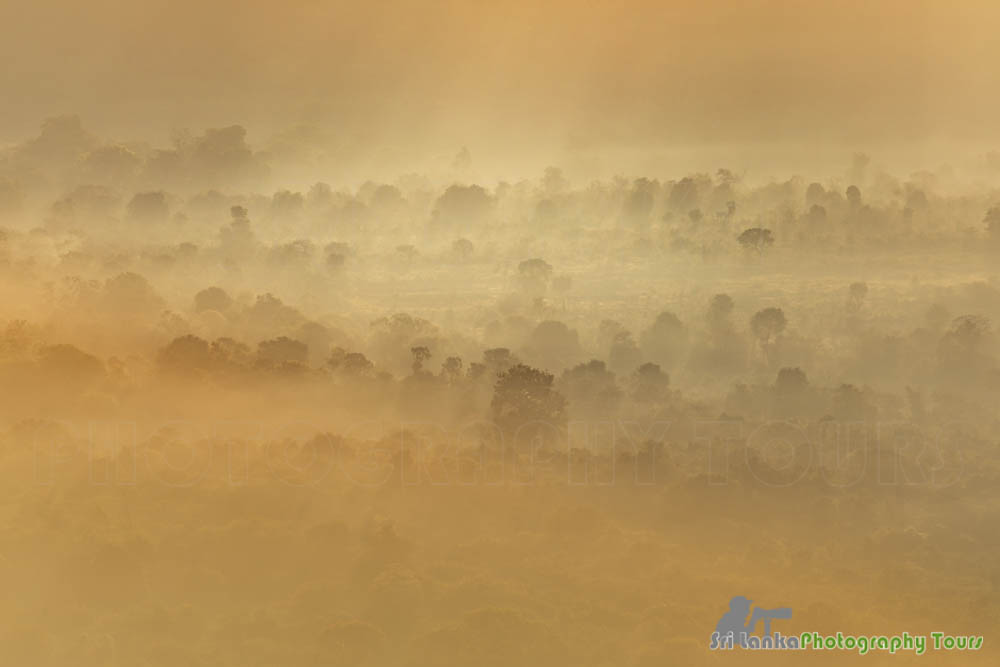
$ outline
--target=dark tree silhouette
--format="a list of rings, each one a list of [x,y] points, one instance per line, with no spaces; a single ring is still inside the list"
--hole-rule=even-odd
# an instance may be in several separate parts
[[[485,189],[478,185],[465,186],[456,184],[451,186],[437,199],[433,213],[434,221],[442,224],[468,226],[472,223],[482,221],[488,214],[493,205],[493,199]]]
[[[770,307],[757,312],[751,319],[750,325],[752,333],[759,341],[765,356],[765,360],[769,360],[769,348],[774,338],[783,332],[788,322],[781,308]]]
[[[327,368],[336,373],[351,377],[370,377],[374,375],[374,365],[364,354],[356,352],[349,352],[340,347],[336,347],[331,351],[331,355],[327,363]]]
[[[645,363],[636,370],[631,380],[633,400],[640,403],[658,404],[668,397],[670,380],[668,374],[664,373],[659,365],[652,363]]]
[[[430,350],[425,346],[417,346],[411,348],[411,354],[413,358],[412,368],[414,376],[423,373],[423,364],[432,357]]]
[[[262,341],[258,344],[258,359],[266,364],[277,365],[293,363],[298,364],[305,364],[308,359],[308,345],[300,341],[283,336],[274,339]]]
[[[673,313],[666,311],[659,314],[653,324],[640,335],[639,345],[645,358],[653,361],[667,368],[672,368],[680,359],[687,343],[688,333],[686,328],[679,318]]]
[[[213,358],[208,341],[192,335],[186,335],[174,339],[158,353],[158,364],[163,371],[174,373],[189,373],[209,370],[212,366]]]
[[[733,300],[728,294],[717,294],[712,299],[710,303],[707,315],[707,321],[710,331],[714,333],[731,330],[732,326],[731,316],[735,305]]]
[[[868,293],[868,287],[866,283],[862,282],[855,282],[850,285],[848,299],[848,311],[852,313],[857,313],[861,308]]]
[[[813,182],[807,187],[805,199],[806,201],[806,205],[811,207],[819,205],[822,205],[826,197],[826,192],[822,185],[817,182]]]
[[[852,210],[860,209],[862,197],[860,189],[855,185],[850,185],[846,191],[846,197]]]
[[[793,368],[787,367],[779,370],[775,383],[775,389],[778,394],[783,395],[793,395],[802,391],[809,387],[809,383],[806,375],[802,369],[797,367]]]
[[[462,359],[458,357],[453,356],[451,357],[447,357],[442,366],[441,375],[450,383],[456,383],[461,377],[463,365]]]
[[[211,345],[211,350],[213,365],[225,371],[234,371],[250,367],[254,360],[254,356],[250,348],[245,344],[228,337],[223,337],[215,340]]]
[[[224,312],[232,306],[234,300],[221,288],[213,286],[200,291],[196,294],[194,299],[195,311],[198,312],[209,310]]]
[[[497,425],[509,436],[517,435],[518,442],[525,443],[540,437],[551,436],[554,430],[562,430],[566,425],[566,399],[553,388],[554,376],[543,371],[518,363],[500,375],[495,386],[491,406],[493,417]]]
[[[564,371],[559,380],[559,388],[568,398],[570,411],[580,417],[605,419],[615,414],[622,395],[616,383],[615,374],[607,369],[605,362],[598,360],[592,360]]]
[[[510,367],[520,362],[517,359],[508,348],[492,348],[483,351],[483,365],[491,374],[498,375],[508,370]]]
[[[532,294],[543,294],[547,289],[553,273],[553,267],[541,258],[533,258],[519,262],[518,269],[518,278],[524,290]]]
[[[748,228],[741,233],[737,239],[741,246],[745,249],[754,251],[760,254],[774,243],[774,239],[771,230],[764,228]]]

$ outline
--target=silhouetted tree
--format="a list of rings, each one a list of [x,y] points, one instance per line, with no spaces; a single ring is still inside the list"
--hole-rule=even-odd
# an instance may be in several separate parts
[[[826,196],[826,191],[820,183],[814,182],[807,187],[805,198],[806,204],[808,207],[821,206],[824,204]]]
[[[550,437],[553,430],[565,429],[566,422],[566,399],[553,388],[554,376],[543,371],[518,363],[501,374],[496,383],[491,404],[492,415],[497,425],[508,435],[518,435],[518,443],[533,441],[537,436]]]
[[[698,185],[694,178],[689,177],[685,177],[673,185],[668,198],[668,202],[671,208],[679,212],[688,211],[697,207],[699,195],[698,190]]]
[[[351,377],[370,377],[374,375],[374,365],[364,354],[356,352],[350,352],[339,347],[335,347],[331,352],[331,356],[327,362],[327,366],[331,371]]]
[[[298,239],[288,243],[278,244],[270,248],[268,255],[268,260],[278,265],[282,265],[294,268],[300,268],[306,266],[315,254],[317,250],[316,246],[310,241],[306,239]]]
[[[868,292],[868,287],[866,283],[862,282],[855,282],[850,285],[849,290],[847,307],[849,312],[856,313],[861,309]]]
[[[864,395],[858,388],[850,384],[841,384],[834,393],[832,408],[834,417],[841,422],[859,422],[868,420],[873,418],[875,414],[874,408],[869,404]]]
[[[773,412],[775,416],[789,417],[807,414],[810,410],[810,386],[806,374],[799,367],[793,368],[783,368],[778,371],[774,386],[774,399]]]
[[[233,300],[226,291],[221,288],[213,286],[200,291],[194,296],[194,306],[196,312],[202,312],[208,310],[212,310],[220,312],[226,312],[233,304]]]
[[[640,178],[635,181],[625,201],[623,213],[625,217],[629,222],[640,225],[648,221],[655,202],[655,195],[658,184],[646,178]]]
[[[744,249],[752,250],[760,254],[774,243],[774,239],[771,230],[764,228],[748,228],[741,233],[737,240]]]
[[[656,404],[661,403],[668,398],[670,381],[668,374],[664,373],[659,365],[652,363],[644,363],[634,373],[631,380],[631,393],[633,400],[639,403]]]
[[[614,333],[608,352],[609,366],[617,372],[626,372],[637,367],[642,362],[642,354],[632,335],[629,331],[623,329]]]
[[[686,328],[679,318],[673,313],[665,311],[659,314],[651,326],[641,334],[639,345],[644,357],[667,368],[671,368],[680,361],[687,343],[688,333]]]
[[[251,366],[254,360],[254,356],[250,348],[245,344],[228,337],[221,337],[211,343],[211,353],[213,366],[228,372],[245,369]]]
[[[746,346],[735,326],[732,314],[735,302],[726,294],[718,294],[713,297],[706,312],[705,321],[706,328],[705,335],[698,338],[692,351],[690,360],[692,367],[706,373],[729,373],[736,372],[742,368],[746,359]]]
[[[527,292],[533,295],[545,294],[553,273],[553,267],[541,258],[533,258],[519,262],[518,269],[518,279],[522,288]]]
[[[775,389],[778,394],[783,395],[793,395],[806,389],[809,385],[808,380],[805,373],[799,367],[791,368],[780,368],[775,381]]]
[[[412,368],[414,376],[423,373],[423,364],[432,357],[430,350],[424,346],[411,347],[411,354],[413,358]]]
[[[244,255],[250,253],[256,241],[250,225],[247,208],[240,206],[234,206],[230,208],[231,219],[230,224],[222,227],[219,231],[221,244],[226,250],[237,255]]]
[[[411,244],[403,244],[396,247],[396,252],[405,262],[410,263],[414,261],[419,255],[419,253],[415,246]]]
[[[622,394],[615,381],[615,374],[606,368],[605,362],[598,360],[592,360],[564,371],[558,382],[558,388],[567,398],[570,412],[579,417],[606,419],[614,415],[620,401]]]
[[[525,344],[524,353],[526,357],[541,365],[557,369],[561,369],[576,363],[582,355],[577,331],[568,327],[565,323],[553,320],[547,320],[538,324],[529,336]]]
[[[817,228],[822,226],[827,220],[827,211],[825,207],[821,205],[815,204],[810,207],[810,208],[807,214],[807,220],[809,224]]]
[[[441,375],[450,383],[456,383],[461,377],[463,365],[462,359],[458,357],[453,356],[451,357],[447,357],[442,366]]]
[[[759,311],[751,318],[750,325],[753,334],[759,342],[765,355],[765,359],[769,361],[769,348],[774,338],[782,333],[787,325],[787,321],[781,308],[770,307]]]
[[[208,342],[193,335],[186,335],[174,339],[159,352],[157,360],[161,369],[168,372],[177,373],[189,373],[209,370],[213,364],[213,356]]]
[[[493,348],[483,351],[483,364],[489,372],[494,375],[498,375],[506,371],[512,366],[520,363],[508,348]]]
[[[731,330],[733,326],[731,316],[735,305],[733,300],[728,294],[717,294],[712,299],[710,303],[706,319],[710,332],[718,332]]]
[[[482,221],[489,213],[493,205],[493,199],[484,188],[478,185],[465,186],[456,184],[449,187],[436,201],[433,213],[434,221],[442,224],[467,226]]]
[[[938,356],[940,368],[944,375],[965,381],[982,378],[985,373],[990,373],[996,365],[993,355],[995,344],[991,323],[987,318],[976,315],[964,315],[953,320],[950,327],[938,343]]]
[[[860,189],[855,185],[850,185],[846,191],[846,198],[852,210],[858,210],[861,206],[862,197]]]

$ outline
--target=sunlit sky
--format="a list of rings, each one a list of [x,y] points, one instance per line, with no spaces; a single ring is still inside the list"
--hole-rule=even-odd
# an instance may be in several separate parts
[[[34,131],[42,117],[59,113],[80,113],[87,125],[103,133],[165,141],[171,128],[241,123],[263,134],[297,123],[315,124],[372,144],[416,150],[451,150],[454,145],[512,150],[670,147],[753,143],[909,145],[927,141],[990,142],[1000,138],[1000,40],[996,40],[1000,3],[984,0],[932,3],[925,0],[845,0],[571,1],[377,0],[373,2],[228,0],[62,0],[28,3],[3,0],[0,78],[7,103],[0,106],[0,141],[14,141]]]

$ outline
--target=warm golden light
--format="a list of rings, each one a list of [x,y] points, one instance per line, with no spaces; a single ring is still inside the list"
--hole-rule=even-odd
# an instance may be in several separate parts
[[[1000,600],[997,523],[1000,279],[999,5],[995,2],[710,0],[706,2],[208,1],[177,0],[7,3],[0,16],[0,510],[0,664],[22,667],[372,666],[839,664],[856,656],[873,664],[996,665]]]

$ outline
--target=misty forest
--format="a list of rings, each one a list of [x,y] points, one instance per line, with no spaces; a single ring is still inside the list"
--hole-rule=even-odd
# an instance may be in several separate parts
[[[0,474],[0,577],[7,601],[0,609],[3,663],[24,666],[702,665],[725,659],[708,651],[707,638],[732,594],[796,609],[779,630],[995,632],[1000,615],[998,402],[1000,394],[1000,154],[935,169],[893,174],[873,155],[844,151],[841,167],[822,177],[731,169],[578,179],[554,165],[509,181],[479,178],[474,154],[460,146],[434,171],[376,180],[300,178],[312,140],[302,130],[256,139],[238,125],[180,132],[161,146],[100,136],[77,116],[56,116],[0,153]],[[994,664],[994,652],[937,654],[933,664]],[[829,652],[807,656],[822,665],[842,658]],[[744,655],[753,665],[788,657]]]

